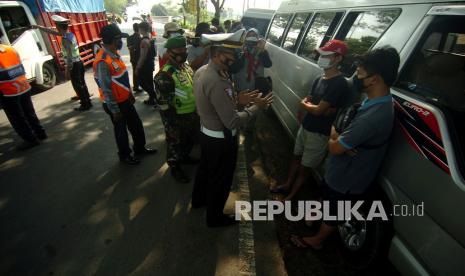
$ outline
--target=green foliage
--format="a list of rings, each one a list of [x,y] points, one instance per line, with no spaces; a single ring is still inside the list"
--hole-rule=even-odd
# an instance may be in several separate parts
[[[359,39],[350,38],[346,39],[346,42],[348,46],[349,50],[351,54],[362,54],[366,52],[373,45],[377,38],[372,36],[364,36]]]
[[[106,11],[111,13],[118,14],[122,14],[124,10],[128,3],[128,0],[104,0],[104,4]]]

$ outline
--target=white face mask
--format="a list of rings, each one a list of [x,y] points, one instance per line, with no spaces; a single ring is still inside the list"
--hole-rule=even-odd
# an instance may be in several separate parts
[[[328,69],[334,66],[331,63],[331,59],[328,57],[320,56],[317,63],[320,68],[324,69]]]

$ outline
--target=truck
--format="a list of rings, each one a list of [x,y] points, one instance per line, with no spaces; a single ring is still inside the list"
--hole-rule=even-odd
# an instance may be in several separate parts
[[[56,14],[70,19],[69,31],[75,34],[79,47],[81,59],[85,65],[91,64],[101,44],[100,30],[108,24],[104,6],[103,0],[58,1],[36,0],[25,0],[23,1],[0,1],[0,28],[4,35],[0,38],[1,44],[11,44],[16,50],[20,56],[26,72],[26,76],[31,83],[40,90],[46,90],[51,88],[57,83],[57,77],[63,75],[64,67],[64,62],[61,51],[61,37],[47,34],[36,29],[31,29],[31,25],[35,24],[50,27],[56,26],[50,17]]]

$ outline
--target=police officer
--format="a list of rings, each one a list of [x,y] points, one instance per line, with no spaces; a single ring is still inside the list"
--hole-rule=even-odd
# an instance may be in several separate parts
[[[87,86],[84,78],[85,70],[84,65],[80,58],[79,46],[75,36],[73,33],[68,31],[69,19],[63,17],[58,15],[54,15],[50,18],[56,23],[57,31],[49,28],[37,25],[32,25],[32,27],[53,35],[62,36],[61,43],[62,52],[65,63],[65,73],[67,79],[71,78],[71,82],[74,89],[80,100],[80,107],[74,109],[77,111],[84,111],[90,109],[92,106]]]
[[[201,127],[200,139],[201,151],[201,160],[196,175],[192,198],[192,208],[207,206],[206,222],[208,227],[218,227],[230,225],[236,222],[234,218],[223,213],[223,209],[228,197],[234,174],[237,156],[238,144],[237,129],[246,123],[259,109],[268,107],[272,102],[272,94],[262,98],[256,91],[236,93],[229,73],[234,73],[240,68],[238,54],[243,45],[245,30],[242,29],[232,34],[203,35],[203,40],[209,40],[211,44],[211,59],[209,63],[198,70],[194,76],[194,93],[196,100],[197,111],[200,117]]]
[[[166,104],[160,112],[165,129],[167,146],[167,162],[171,169],[172,176],[179,182],[186,183],[190,181],[180,166],[182,164],[196,164],[198,161],[189,156],[194,144],[194,140],[199,128],[199,119],[196,113],[195,99],[193,93],[193,71],[186,62],[187,58],[186,38],[181,36],[168,39],[165,45],[168,57],[167,63],[163,67],[160,74],[155,77],[155,87],[160,94],[167,95],[165,103]],[[170,86],[164,85],[169,83]]]
[[[132,94],[129,81],[129,75],[118,51],[122,48],[122,33],[115,24],[111,24],[102,28],[101,33],[103,44],[103,48],[99,50],[93,63],[94,77],[99,88],[100,98],[103,103],[103,107],[105,111],[110,117],[114,126],[114,132],[119,152],[119,157],[122,162],[132,165],[139,164],[139,160],[131,155],[127,130],[128,129],[132,136],[134,144],[134,152],[139,155],[142,154],[153,154],[158,151],[144,147],[146,143],[144,129],[142,123],[134,106],[135,99]]]
[[[25,74],[25,70],[18,54],[14,48],[8,45],[0,44],[0,99],[4,110],[10,123],[17,133],[25,141],[16,148],[19,150],[24,150],[35,146],[39,144],[39,140],[43,140],[47,138],[46,132],[40,123],[35,112],[31,97],[30,91],[31,87],[27,81]],[[0,29],[0,37],[3,35]]]

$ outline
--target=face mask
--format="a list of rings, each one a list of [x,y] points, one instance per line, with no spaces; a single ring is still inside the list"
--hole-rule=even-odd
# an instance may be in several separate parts
[[[123,46],[123,42],[120,38],[117,42],[116,46],[118,50],[121,50]]]
[[[9,21],[3,21],[3,24],[5,28],[10,28],[11,26],[11,22]]]
[[[352,79],[353,87],[358,91],[364,91],[367,87],[366,85],[365,87],[363,80],[372,76],[367,76],[363,78],[358,78],[358,77],[356,74]]]
[[[321,56],[320,56],[317,63],[320,68],[324,69],[328,69],[332,68],[334,64],[331,64],[331,59],[327,57]]]
[[[227,66],[229,73],[233,74],[238,73],[241,69],[242,68],[241,55],[237,53],[234,54],[235,58],[233,59],[229,59],[228,57],[224,57],[227,59],[222,63],[226,66]]]
[[[172,38],[182,36],[182,34],[175,32],[177,33],[171,33],[169,34],[169,38]]]
[[[179,53],[170,52],[170,55],[172,59],[174,59],[177,63],[181,64],[185,63],[187,59],[188,53],[183,53],[177,54]]]

